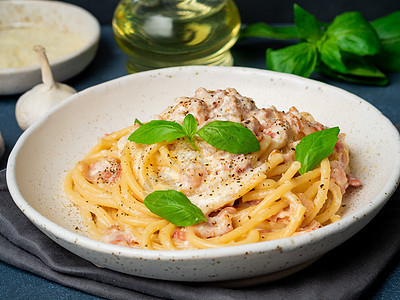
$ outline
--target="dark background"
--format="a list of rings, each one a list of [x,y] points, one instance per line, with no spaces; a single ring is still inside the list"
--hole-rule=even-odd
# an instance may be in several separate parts
[[[309,12],[316,15],[319,20],[327,22],[331,21],[335,16],[346,11],[360,11],[370,21],[400,9],[400,0],[318,0],[304,0],[300,1],[280,0],[235,0],[242,18],[242,23],[250,23],[262,21],[268,23],[293,23],[293,4],[296,3]],[[64,2],[69,2],[85,8],[97,17],[102,24],[110,24],[113,12],[119,0],[71,0]]]

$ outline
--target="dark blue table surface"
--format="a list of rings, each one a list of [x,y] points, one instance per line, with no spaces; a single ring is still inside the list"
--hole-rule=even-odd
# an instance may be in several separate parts
[[[17,269],[0,261],[0,299],[95,299],[97,298],[46,280],[30,273]],[[118,47],[113,38],[111,27],[103,24],[100,44],[96,57],[86,70],[65,83],[72,86],[79,91],[91,86],[126,75],[125,62],[126,57]],[[399,104],[400,86],[400,74],[390,74],[390,84],[385,87],[375,87],[336,82],[314,74],[313,78],[340,87],[361,97],[374,105],[395,124],[400,124],[400,108]],[[0,160],[0,169],[5,169],[9,153],[22,132],[18,126],[15,117],[15,104],[20,95],[0,96],[0,128],[6,147],[6,152]],[[374,282],[366,294],[364,298],[381,299],[400,299],[400,252],[382,273],[376,282]],[[232,50],[236,66],[244,66],[265,69],[265,49],[269,47],[278,47],[284,45],[273,41],[265,41],[255,40],[237,44]]]

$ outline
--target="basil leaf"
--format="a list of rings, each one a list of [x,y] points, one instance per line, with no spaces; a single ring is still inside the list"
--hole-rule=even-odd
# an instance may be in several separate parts
[[[319,40],[319,39],[322,34],[321,27],[321,23],[317,20],[315,16],[306,11],[298,5],[294,3],[294,17],[297,31],[300,38],[310,41],[315,41]]]
[[[187,114],[189,115],[186,115],[183,121],[182,126],[184,131],[188,137],[193,138],[197,131],[197,122],[195,118],[192,114]]]
[[[283,40],[298,39],[298,34],[296,29],[294,26],[286,27],[273,27],[262,22],[249,25],[241,29],[240,34],[240,39],[255,37],[258,38],[262,38],[279,39]]]
[[[380,50],[380,41],[375,31],[360,12],[347,12],[336,17],[327,29],[326,34],[327,38],[335,42],[338,47],[342,50],[362,56],[377,54]]]
[[[128,139],[137,143],[146,144],[152,144],[164,141],[165,140],[168,142],[185,136],[185,132],[183,130],[181,125],[175,122],[162,120],[154,120],[149,122],[142,125],[130,135]]]
[[[355,83],[373,85],[386,85],[388,82],[386,75],[381,72],[371,61],[371,57],[365,57],[356,55],[346,52],[340,50],[333,41],[329,41],[319,43],[320,58],[322,62],[318,66],[315,70],[319,73],[335,79]]]
[[[342,56],[341,52],[339,48],[334,41],[329,41],[330,40],[317,44],[319,45],[319,49],[320,57],[321,61],[331,68],[333,70],[342,73],[347,73],[347,68],[343,61],[342,60]]]
[[[398,39],[400,34],[400,10],[380,18],[379,18],[375,20],[370,23],[373,27],[381,40],[385,40]]]
[[[173,190],[165,190],[163,191],[155,191],[150,194],[145,198],[144,203],[147,208],[153,213],[167,220],[177,226],[182,226],[184,227],[193,225],[199,223],[203,221],[207,221],[202,211],[189,200],[183,193]]]
[[[185,116],[185,117],[182,124],[183,131],[185,132],[185,135],[189,142],[196,151],[200,151],[199,150],[194,141],[193,138],[196,133],[197,129],[197,122],[193,115],[191,114],[189,114]]]
[[[344,58],[348,70],[348,74],[350,74],[356,76],[372,77],[381,78],[386,78],[385,74],[384,74],[370,61],[369,57],[363,57],[344,53]]]
[[[333,71],[354,76],[374,77],[385,78],[386,76],[372,63],[368,57],[359,56],[348,52],[342,51],[337,46],[333,41],[328,40],[319,44],[320,57],[322,62]]]
[[[287,47],[277,50],[268,49],[266,55],[267,65],[267,69],[275,71],[289,73],[305,77],[309,77],[314,70],[317,62],[317,50],[315,45],[307,42],[303,42],[296,45],[291,46]]]
[[[333,153],[336,144],[338,140],[338,135],[340,130],[339,127],[335,127],[315,132],[304,137],[296,147],[295,154],[295,160],[301,162],[301,167],[299,171],[300,174],[303,174],[317,167],[323,159],[327,157]]]
[[[380,53],[376,57],[375,62],[383,69],[387,71],[400,72],[400,10],[395,12],[381,18],[375,20],[371,22],[372,27],[374,28],[378,35],[381,43],[382,49]]]
[[[200,129],[197,133],[201,138],[214,147],[219,149],[225,151],[236,154],[240,153],[243,154],[259,151],[260,147],[259,143],[256,137],[251,130],[238,123],[227,121],[214,121],[207,124]]]
[[[386,76],[382,77],[377,77],[359,76],[348,74],[347,74],[336,72],[332,70],[324,64],[320,64],[316,70],[319,73],[326,76],[337,80],[344,81],[352,83],[363,84],[368,85],[383,86],[388,84],[388,80]]]

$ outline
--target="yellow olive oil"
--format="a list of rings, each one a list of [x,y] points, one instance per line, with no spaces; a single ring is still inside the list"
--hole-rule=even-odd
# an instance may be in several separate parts
[[[115,38],[119,46],[128,56],[127,69],[130,73],[158,68],[187,65],[233,65],[233,59],[229,50],[237,40],[241,23],[238,10],[233,0],[122,0],[118,5],[114,13],[113,22],[113,30]]]

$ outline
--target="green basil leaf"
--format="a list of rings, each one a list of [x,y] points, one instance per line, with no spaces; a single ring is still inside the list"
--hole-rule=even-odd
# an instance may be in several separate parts
[[[147,208],[153,213],[167,220],[177,226],[181,226],[185,227],[193,225],[207,220],[204,215],[202,211],[187,198],[183,193],[173,190],[166,190],[162,191],[155,191],[150,194],[145,198],[144,203]]]
[[[310,13],[306,11],[298,5],[294,3],[294,17],[297,31],[300,38],[310,41],[318,41],[322,34],[321,24],[316,18],[315,16]]]
[[[184,131],[188,137],[193,138],[197,131],[197,122],[195,118],[192,114],[187,114],[189,115],[186,115],[183,121],[182,126]]]
[[[256,137],[251,130],[238,123],[227,121],[212,121],[201,128],[197,133],[202,139],[214,147],[219,149],[225,151],[236,154],[238,153],[247,154],[245,153],[255,152],[260,150],[260,146],[258,141]]]
[[[332,78],[354,83],[373,85],[386,85],[388,82],[386,75],[381,72],[372,62],[370,57],[365,56],[365,57],[360,56],[340,50],[333,41],[329,40],[327,41],[322,41],[319,45],[320,58],[322,62],[316,68],[317,72]]]
[[[328,66],[333,70],[342,73],[347,73],[347,68],[342,59],[342,55],[340,50],[339,48],[334,41],[328,40],[318,44],[319,48],[320,58],[322,62]]]
[[[400,39],[396,42],[392,42],[382,41],[382,50],[376,57],[375,63],[381,68],[386,71],[393,72],[400,72]]]
[[[317,167],[323,159],[327,157],[333,153],[336,144],[338,140],[338,136],[340,129],[337,127],[327,129],[315,132],[304,137],[296,147],[295,154],[295,160],[301,162],[301,167],[299,171],[300,174],[303,174]]]
[[[338,72],[344,74],[348,74],[354,76],[374,77],[378,77],[382,78],[386,77],[371,61],[370,57],[364,56],[366,57],[360,56],[340,50],[334,42],[330,40],[321,43],[319,47],[321,61],[334,72]]]
[[[383,86],[388,84],[388,80],[386,76],[382,77],[374,77],[362,76],[358,76],[336,72],[332,70],[324,64],[321,64],[316,68],[316,72],[336,80],[349,82],[352,83],[362,84],[366,85]]]
[[[255,37],[257,38],[261,38],[278,39],[283,40],[298,39],[298,34],[296,29],[294,26],[286,27],[273,27],[262,22],[254,23],[242,28],[240,32],[240,39]]]
[[[351,75],[357,76],[381,78],[386,78],[386,75],[379,70],[376,66],[376,65],[372,63],[370,57],[363,57],[350,54],[344,53],[344,58],[348,71],[347,73]]]
[[[305,77],[309,77],[314,70],[317,62],[317,50],[315,45],[307,42],[299,43],[299,44],[287,47],[277,50],[268,49],[266,55],[267,65],[267,69],[275,71],[289,73]]]
[[[400,72],[400,11],[395,12],[381,18],[375,20],[371,22],[372,27],[374,28],[378,35],[381,43],[382,49],[380,53],[376,57],[376,63],[383,69],[387,71],[396,72]]]
[[[385,40],[398,39],[400,35],[400,10],[380,18],[379,18],[375,20],[370,23],[377,33],[379,37],[381,40]]]
[[[182,124],[183,131],[185,132],[185,135],[189,142],[196,151],[200,151],[199,150],[194,141],[193,138],[197,131],[197,122],[193,115],[191,114],[189,114],[185,116],[185,117]]]
[[[367,55],[372,55],[377,54],[380,50],[380,41],[375,31],[360,12],[346,12],[336,17],[327,29],[326,34],[329,39],[334,41],[340,49],[352,53],[362,56]]]
[[[149,122],[142,125],[130,135],[128,139],[137,143],[146,144],[152,144],[164,141],[170,142],[171,141],[185,136],[185,133],[181,125],[175,122],[162,120],[154,120]]]

